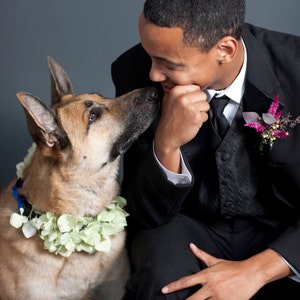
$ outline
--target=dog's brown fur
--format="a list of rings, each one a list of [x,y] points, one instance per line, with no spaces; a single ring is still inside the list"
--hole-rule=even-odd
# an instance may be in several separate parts
[[[68,213],[77,216],[96,216],[105,206],[113,201],[119,193],[118,177],[120,154],[128,149],[131,144],[151,123],[157,111],[158,103],[155,88],[138,89],[116,99],[107,99],[95,93],[75,95],[71,81],[61,66],[49,56],[48,63],[52,81],[51,98],[51,109],[46,108],[38,98],[29,93],[21,92],[16,95],[25,110],[29,132],[37,146],[30,165],[24,170],[24,183],[20,191],[34,207],[43,212],[53,212],[57,216]],[[112,249],[108,252],[97,252],[90,254],[75,252],[68,257],[52,254],[43,248],[43,242],[38,235],[26,239],[21,230],[11,226],[9,220],[12,213],[18,210],[17,201],[11,196],[11,189],[15,180],[1,193],[0,208],[0,300],[37,300],[84,299],[113,300],[122,299],[125,282],[129,273],[129,266],[124,245],[126,235],[124,231],[112,237]]]

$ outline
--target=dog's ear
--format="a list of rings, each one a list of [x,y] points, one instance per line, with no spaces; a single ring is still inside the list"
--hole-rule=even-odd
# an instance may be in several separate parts
[[[35,143],[46,153],[50,154],[49,149],[57,148],[61,149],[66,147],[68,143],[68,138],[66,134],[62,128],[58,124],[55,117],[51,111],[43,104],[39,98],[35,96],[30,93],[24,92],[18,92],[17,97],[22,105],[24,109],[26,117],[28,129]]]
[[[64,95],[69,94],[74,94],[74,90],[73,86],[69,77],[65,71],[52,57],[48,56],[47,58],[49,71],[50,71],[51,81],[51,105],[54,106]]]

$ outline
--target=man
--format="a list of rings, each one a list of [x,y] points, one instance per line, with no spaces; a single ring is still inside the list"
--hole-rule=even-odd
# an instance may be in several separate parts
[[[300,126],[294,126],[299,122],[300,108],[300,37],[273,32],[244,23],[245,5],[244,0],[147,0],[139,20],[140,43],[120,56],[112,65],[112,76],[118,95],[139,87],[150,85],[157,85],[162,95],[161,112],[157,119],[124,156],[124,179],[122,185],[122,194],[127,198],[130,217],[128,246],[132,263],[132,275],[128,283],[128,299],[190,299],[231,300],[262,299],[300,299],[300,234]],[[289,127],[269,127],[259,119],[254,120],[254,126],[262,126],[264,133],[245,125],[244,112],[255,112],[260,116],[268,112],[272,120],[284,120],[289,112],[297,121]],[[214,126],[213,102],[221,103],[224,95],[229,102],[222,110],[230,126],[223,138]],[[286,138],[278,135],[288,133]],[[278,108],[276,98],[280,103]]]

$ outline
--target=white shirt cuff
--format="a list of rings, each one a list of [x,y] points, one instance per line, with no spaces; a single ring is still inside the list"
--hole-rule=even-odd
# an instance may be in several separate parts
[[[175,173],[170,171],[163,166],[158,159],[154,150],[154,142],[153,145],[153,150],[154,156],[157,162],[162,169],[166,175],[168,180],[174,184],[190,184],[192,180],[192,176],[187,167],[184,161],[181,153],[180,152],[181,166],[181,173]]]

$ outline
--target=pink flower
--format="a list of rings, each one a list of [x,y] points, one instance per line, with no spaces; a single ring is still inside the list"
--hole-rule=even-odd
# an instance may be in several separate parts
[[[279,95],[275,96],[274,100],[271,105],[268,111],[268,113],[272,115],[276,120],[279,120],[282,114],[282,111],[277,112],[279,105],[279,96],[277,96]]]
[[[244,112],[243,116],[246,123],[245,126],[255,129],[260,135],[262,139],[260,146],[261,151],[264,144],[269,144],[272,149],[273,144],[276,139],[281,139],[285,138],[289,136],[288,129],[289,127],[293,128],[300,123],[300,117],[298,116],[295,120],[291,120],[291,115],[289,114],[283,117],[283,111],[278,111],[279,105],[279,96],[277,95],[271,105],[267,113],[263,113],[261,117],[255,112]]]

